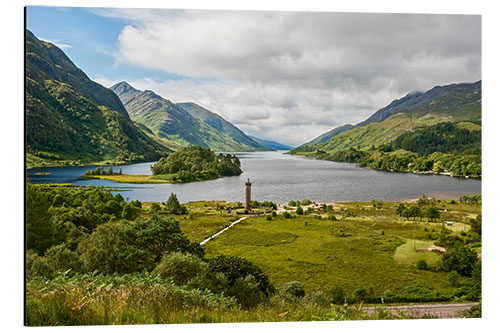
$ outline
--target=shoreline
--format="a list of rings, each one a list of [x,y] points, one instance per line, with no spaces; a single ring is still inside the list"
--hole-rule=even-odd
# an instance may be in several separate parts
[[[82,177],[89,179],[94,179],[109,180],[121,183],[143,184],[148,183],[180,183],[171,180],[161,179],[150,179],[151,175],[132,175],[124,174],[120,175],[116,174],[117,175],[82,175]]]
[[[140,184],[155,184],[162,183],[179,184],[197,182],[217,179],[222,177],[202,179],[199,179],[191,181],[182,181],[169,179],[155,178],[151,178],[157,176],[171,176],[169,175],[136,175],[124,174],[102,175],[87,175],[83,174],[80,176],[89,179],[97,179],[108,180],[117,182],[121,183]]]
[[[449,172],[436,173],[432,171],[427,171],[405,170],[389,170],[379,169],[368,167],[364,167],[360,166],[360,162],[350,162],[334,161],[326,159],[318,158],[306,154],[302,154],[292,153],[287,152],[286,154],[293,156],[309,158],[314,160],[329,161],[327,162],[341,163],[356,164],[355,166],[360,168],[372,170],[385,172],[389,172],[408,173],[419,175],[426,175],[447,176],[459,179],[463,179],[482,180],[482,175],[476,176],[462,176],[454,175]]]

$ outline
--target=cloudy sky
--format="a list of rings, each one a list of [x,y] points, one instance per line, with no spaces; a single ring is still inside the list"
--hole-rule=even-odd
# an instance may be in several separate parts
[[[248,134],[292,145],[299,145],[339,125],[360,122],[382,107],[410,92],[428,90],[434,86],[460,82],[473,82],[481,79],[481,16],[456,15],[379,14],[292,12],[171,10],[34,7],[28,7],[27,26],[38,38],[51,41],[63,48],[70,58],[93,79],[108,87],[117,82],[126,81],[140,90],[149,89],[174,102],[192,101],[222,116]]]

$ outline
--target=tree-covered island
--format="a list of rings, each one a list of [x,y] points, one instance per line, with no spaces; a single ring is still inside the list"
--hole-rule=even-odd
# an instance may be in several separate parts
[[[232,176],[242,174],[240,159],[235,155],[221,153],[217,154],[210,149],[197,146],[190,146],[162,158],[155,164],[150,167],[154,175],[132,175],[122,174],[121,168],[119,173],[115,173],[111,167],[107,171],[100,167],[94,170],[88,170],[83,176],[89,178],[107,179],[120,182],[135,183],[159,183],[188,182],[214,179],[225,176]]]

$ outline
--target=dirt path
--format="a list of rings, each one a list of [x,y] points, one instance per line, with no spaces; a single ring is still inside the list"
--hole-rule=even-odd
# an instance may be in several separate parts
[[[393,314],[397,315],[400,312],[404,312],[411,316],[420,318],[426,315],[434,316],[440,318],[455,318],[459,317],[459,311],[467,310],[474,306],[480,303],[456,303],[454,304],[434,304],[395,306],[387,306],[367,307],[363,307],[362,310],[371,315],[376,313],[377,309],[386,309]]]
[[[221,234],[227,230],[232,227],[236,224],[249,217],[251,217],[247,215],[237,220],[232,223],[227,227],[221,230],[215,234],[200,242],[200,245],[203,245],[212,239]]]

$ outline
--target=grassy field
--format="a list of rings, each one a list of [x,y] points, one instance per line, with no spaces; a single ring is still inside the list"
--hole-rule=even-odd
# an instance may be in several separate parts
[[[171,174],[149,175],[139,175],[117,174],[111,175],[83,175],[87,178],[92,178],[110,180],[123,183],[182,183],[183,181],[173,179],[178,175],[176,174]],[[205,180],[216,179],[211,177],[210,179],[202,179]]]
[[[277,286],[289,281],[300,281],[308,292],[323,290],[336,283],[349,293],[360,287],[372,287],[376,293],[396,292],[409,286],[422,287],[441,292],[448,292],[452,287],[446,280],[443,273],[417,270],[412,263],[414,254],[407,254],[405,260],[408,264],[398,262],[394,259],[396,250],[406,242],[404,238],[414,235],[420,238],[424,236],[423,226],[419,225],[391,223],[350,219],[343,221],[321,220],[309,217],[299,217],[295,219],[274,218],[271,222],[262,217],[253,217],[238,224],[206,245],[207,257],[214,257],[221,254],[240,256],[257,264],[268,274],[272,283]]]
[[[436,241],[428,239],[430,234],[436,237],[443,226],[442,221],[454,221],[454,226],[448,228],[455,234],[471,227],[462,223],[480,213],[480,207],[442,201],[439,205],[441,216],[441,222],[431,222],[424,220],[407,220],[397,217],[394,211],[399,202],[384,202],[381,209],[377,209],[369,202],[334,203],[332,212],[319,211],[313,215],[296,216],[291,219],[285,219],[279,215],[270,221],[263,216],[248,218],[206,244],[206,257],[212,258],[222,254],[239,256],[254,262],[268,274],[272,283],[277,287],[288,281],[301,281],[308,293],[323,290],[334,284],[340,285],[348,294],[361,287],[372,287],[376,294],[380,294],[400,291],[408,287],[421,287],[442,293],[446,293],[453,289],[446,277],[446,273],[434,270],[440,263],[440,254],[428,250]],[[180,217],[181,227],[191,240],[199,241],[214,233],[237,218],[233,215],[223,214],[213,210],[218,202],[187,203],[190,216]],[[416,269],[416,262],[421,259],[425,260],[432,269],[426,271]],[[338,221],[332,221],[327,219],[328,214],[337,216]],[[347,212],[353,213],[354,217],[342,218]],[[311,207],[320,208],[319,203]]]
[[[152,179],[150,175],[131,175],[123,174],[119,175],[115,174],[113,175],[85,175],[86,178],[90,178],[110,180],[123,183],[172,183],[172,180],[164,179]]]
[[[394,258],[396,262],[400,264],[415,265],[420,260],[424,260],[432,267],[437,267],[440,262],[440,256],[438,253],[427,250],[435,243],[433,241],[429,241],[412,239],[406,239],[406,243],[400,246],[399,245],[394,254]]]
[[[313,215],[303,215],[288,219],[279,215],[270,221],[263,216],[252,216],[205,244],[207,259],[223,254],[240,256],[253,262],[263,269],[276,287],[290,281],[301,281],[307,292],[324,291],[331,285],[339,285],[350,295],[359,287],[372,287],[376,294],[396,293],[408,287],[420,287],[445,294],[453,289],[444,272],[435,270],[439,266],[441,254],[427,249],[435,243],[444,221],[454,221],[454,225],[445,228],[456,234],[471,227],[464,223],[481,212],[481,207],[441,201],[440,205],[441,221],[407,220],[396,216],[395,210],[399,202],[384,202],[381,208],[375,208],[371,202],[357,202],[335,203],[331,212],[317,210]],[[219,206],[228,206],[232,203],[216,201],[187,202],[188,214],[172,216],[180,221],[181,228],[191,241],[200,242],[240,217],[233,214],[226,214],[215,209]],[[151,203],[143,203],[141,218],[150,218],[149,209]],[[421,259],[426,261],[431,270],[417,270],[416,263]],[[336,215],[337,221],[327,220],[328,215]],[[481,252],[481,244],[473,246],[476,251]],[[342,217],[348,212],[355,217]],[[314,204],[309,207],[320,208],[320,204]]]

